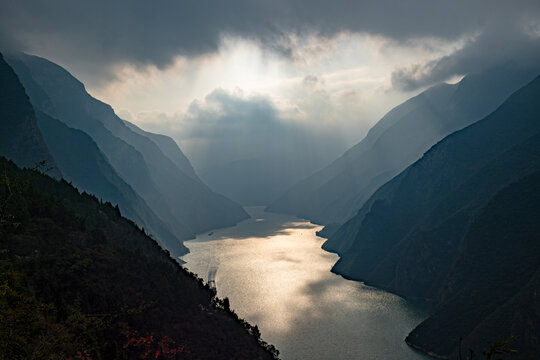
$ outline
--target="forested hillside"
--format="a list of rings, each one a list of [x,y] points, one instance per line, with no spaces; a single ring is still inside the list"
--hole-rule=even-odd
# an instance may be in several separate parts
[[[21,170],[13,163],[1,157],[0,209],[0,359],[118,359],[135,358],[158,359],[270,359],[276,356],[276,350],[262,341],[258,329],[246,323],[229,310],[228,301],[215,298],[209,288],[193,275],[182,268],[134,223],[122,217],[117,207],[99,201],[93,196],[78,191],[64,180],[57,181],[34,170]]]

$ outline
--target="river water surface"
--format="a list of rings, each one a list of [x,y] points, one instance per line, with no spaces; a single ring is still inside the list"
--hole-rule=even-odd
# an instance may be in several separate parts
[[[264,212],[262,207],[246,207],[252,218],[230,228],[216,230],[185,243],[191,252],[183,257],[186,267],[207,281],[215,280],[218,297],[230,299],[231,307],[241,317],[259,326],[263,339],[279,348],[281,359],[386,359],[391,360],[426,359],[427,357],[409,348],[402,339],[425,317],[425,313],[403,299],[387,292],[345,279],[329,271],[339,257],[320,249],[324,240],[314,235],[321,227],[291,216]]]

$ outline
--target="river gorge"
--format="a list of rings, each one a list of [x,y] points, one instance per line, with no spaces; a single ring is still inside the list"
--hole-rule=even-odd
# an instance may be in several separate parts
[[[241,317],[253,324],[257,324],[264,340],[275,345],[280,351],[280,357],[285,360],[298,359],[371,359],[406,360],[425,359],[426,356],[408,347],[402,339],[427,316],[422,309],[391,293],[365,285],[361,282],[349,281],[329,271],[339,257],[320,248],[324,240],[315,234],[321,227],[291,216],[264,212],[262,207],[246,207],[252,217],[236,226],[201,234],[195,239],[185,243],[191,252],[182,258],[187,268],[207,281],[214,280],[219,298],[229,297],[232,309]]]

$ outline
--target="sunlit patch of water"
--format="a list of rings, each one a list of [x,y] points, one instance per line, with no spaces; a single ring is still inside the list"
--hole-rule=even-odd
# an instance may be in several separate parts
[[[246,208],[253,217],[231,228],[216,230],[210,234],[202,234],[194,240],[186,242],[191,253],[183,257],[187,267],[207,281],[215,280],[218,296],[229,298],[233,309],[242,317],[260,328],[263,338],[277,347],[283,359],[424,359],[423,355],[407,347],[403,340],[409,331],[422,320],[425,314],[398,296],[365,285],[361,283],[347,280],[330,272],[331,267],[338,259],[337,255],[322,251],[321,246],[324,240],[314,235],[321,227],[287,215],[264,213],[262,208]]]

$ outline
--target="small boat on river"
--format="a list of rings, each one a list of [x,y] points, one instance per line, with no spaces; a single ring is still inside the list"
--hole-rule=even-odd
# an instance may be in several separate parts
[[[210,289],[214,294],[215,295],[217,294],[217,290],[216,285],[214,280],[212,280],[208,282],[208,285]]]

